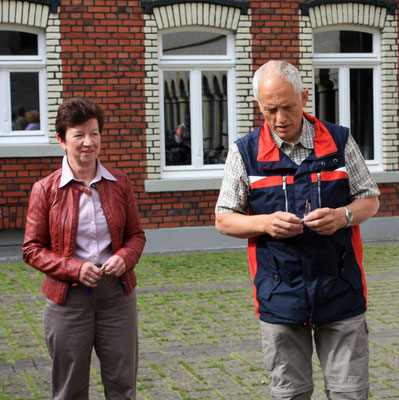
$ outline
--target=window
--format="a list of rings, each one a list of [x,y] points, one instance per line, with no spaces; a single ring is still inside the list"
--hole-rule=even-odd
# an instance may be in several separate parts
[[[380,113],[380,65],[379,34],[375,31],[353,31],[346,27],[341,30],[318,31],[314,33],[314,53],[313,57],[315,92],[315,114],[320,119],[350,127],[351,132],[369,166],[378,165],[380,157],[381,128]]]
[[[0,29],[0,87],[4,89],[0,98],[0,107],[2,111],[0,119],[0,143],[6,144],[13,143],[38,143],[47,141],[46,114],[46,72],[44,35],[40,30],[25,28],[17,31],[15,25],[9,26],[3,24]]]
[[[161,89],[161,103],[162,155],[163,177],[221,176],[229,147],[235,136],[234,115],[234,43],[233,38],[220,31],[189,30],[164,33],[161,37],[159,60]]]

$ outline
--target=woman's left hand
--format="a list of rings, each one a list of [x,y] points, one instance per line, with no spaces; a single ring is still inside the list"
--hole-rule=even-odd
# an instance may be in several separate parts
[[[124,273],[125,273],[127,269],[126,264],[124,260],[121,256],[117,255],[112,255],[104,264],[103,262],[103,267],[105,267],[104,272],[108,275],[114,276],[118,278],[119,277]]]

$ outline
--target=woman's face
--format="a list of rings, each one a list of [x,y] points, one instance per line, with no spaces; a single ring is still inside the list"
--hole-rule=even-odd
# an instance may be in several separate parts
[[[68,162],[72,169],[89,169],[96,166],[96,161],[99,155],[101,147],[101,138],[97,118],[93,118],[79,125],[67,129],[64,142],[57,133],[57,138],[61,146],[67,154]]]

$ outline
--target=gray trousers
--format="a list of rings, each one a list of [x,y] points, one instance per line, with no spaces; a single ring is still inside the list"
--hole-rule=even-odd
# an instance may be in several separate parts
[[[137,307],[135,290],[128,296],[124,295],[120,280],[109,276],[105,276],[98,281],[98,286],[89,292],[86,286],[80,285],[70,288],[65,305],[59,305],[48,299],[44,312],[44,322],[46,343],[53,362],[52,376],[53,394],[53,399],[61,400],[87,400],[89,396],[90,365],[93,346],[100,361],[101,369],[101,375],[106,399],[111,400],[136,399],[136,382],[138,363]]]
[[[270,388],[273,399],[288,400],[310,400],[313,392],[312,360],[313,346],[314,342],[323,373],[327,398],[331,400],[364,400],[368,398],[369,380],[368,368],[369,364],[368,331],[364,313],[352,318],[324,325],[313,330],[309,327],[301,327],[283,324],[271,324],[260,321],[262,338],[262,344],[266,367],[269,373],[270,383]]]

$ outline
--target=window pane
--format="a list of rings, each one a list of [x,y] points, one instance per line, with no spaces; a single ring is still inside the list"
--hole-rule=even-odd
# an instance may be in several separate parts
[[[10,75],[11,99],[12,123],[12,131],[23,130],[40,130],[39,99],[39,74],[36,72],[12,72]]]
[[[216,34],[218,33],[195,31],[186,31],[182,32],[163,34],[163,55],[196,55],[200,56],[207,55],[227,55],[227,42],[226,35]]]
[[[350,69],[350,93],[351,115],[351,132],[360,148],[361,151],[365,159],[374,159],[373,128],[374,124],[373,115],[373,69]]]
[[[26,33],[27,32],[7,31],[0,31],[0,55],[10,55],[14,56],[33,55],[38,55],[38,39],[36,34]]]
[[[227,71],[210,71],[202,73],[202,110],[203,132],[204,164],[220,164],[225,163],[228,150],[228,126],[227,103]]]
[[[327,68],[323,69],[315,69],[315,95],[316,117],[321,120],[323,120],[337,124],[339,123],[339,109],[338,105],[339,85],[339,80],[338,69],[330,69]]]
[[[164,108],[165,130],[165,157],[166,165],[191,165],[191,146],[190,123],[189,71],[165,71],[163,75],[164,77]]]
[[[323,32],[314,33],[314,53],[370,53],[373,51],[372,46],[372,34],[368,33],[353,31],[327,31]]]

